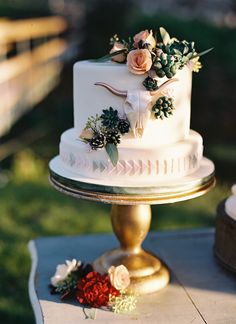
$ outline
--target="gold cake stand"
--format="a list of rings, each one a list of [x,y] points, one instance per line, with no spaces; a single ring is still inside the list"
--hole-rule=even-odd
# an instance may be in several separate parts
[[[86,182],[74,177],[73,173],[64,170],[60,163],[59,157],[55,157],[49,164],[50,175],[49,179],[54,188],[61,192],[72,196],[76,198],[84,199],[112,204],[111,213],[111,219],[113,230],[120,243],[120,247],[107,252],[94,261],[93,265],[96,271],[103,273],[107,272],[111,265],[116,266],[122,264],[128,268],[131,278],[131,283],[128,291],[139,294],[145,294],[155,292],[165,287],[168,283],[170,279],[170,274],[168,269],[164,262],[151,253],[144,250],[141,245],[149,231],[151,220],[151,209],[150,205],[172,203],[194,198],[204,194],[210,190],[215,184],[214,170],[214,166],[212,162],[204,158],[202,170],[192,177],[176,183],[156,184],[142,187],[128,186],[112,186],[108,184],[95,183],[95,181]]]

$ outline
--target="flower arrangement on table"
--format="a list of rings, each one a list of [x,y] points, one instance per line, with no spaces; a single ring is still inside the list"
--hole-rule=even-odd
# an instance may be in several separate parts
[[[134,295],[127,293],[127,289],[130,283],[130,276],[128,270],[124,265],[112,266],[109,268],[108,273],[102,274],[95,272],[91,264],[84,265],[81,261],[77,261],[74,258],[72,261],[66,260],[64,264],[57,265],[56,271],[51,280],[50,288],[52,294],[60,294],[62,300],[66,298],[71,298],[78,301],[78,303],[84,306],[95,308],[103,307],[117,313],[121,313],[133,311],[136,307],[137,297]]]

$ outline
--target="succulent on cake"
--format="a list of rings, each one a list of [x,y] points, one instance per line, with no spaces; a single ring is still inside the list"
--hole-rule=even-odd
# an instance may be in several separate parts
[[[118,123],[118,129],[122,135],[123,134],[128,133],[130,129],[130,124],[128,120],[126,119],[120,119]]]
[[[157,76],[161,78],[165,76],[170,79],[171,78],[175,75],[177,71],[180,66],[180,62],[173,56],[164,52],[161,50],[157,50],[156,58],[155,59],[153,64],[153,68],[155,71],[157,75]]]
[[[150,91],[154,91],[158,89],[158,84],[157,80],[149,76],[143,81],[143,84],[146,89],[146,90]]]
[[[119,134],[119,130],[114,128],[113,129],[109,129],[105,131],[105,134],[106,142],[109,143],[116,145],[118,145],[120,142],[121,135]]]
[[[104,127],[109,128],[113,128],[117,127],[119,120],[118,111],[113,109],[112,107],[108,107],[110,108],[108,109],[103,110],[103,113],[100,118],[101,118],[101,122]]]
[[[109,54],[101,58],[100,60],[106,60],[110,59],[119,63],[126,63],[129,71],[134,74],[143,74],[151,72],[156,74],[157,77],[161,78],[166,77],[170,79],[177,73],[177,71],[187,65],[193,72],[198,72],[201,67],[201,64],[199,60],[200,57],[213,49],[211,48],[202,52],[196,52],[194,41],[179,40],[175,37],[170,37],[169,33],[161,26],[158,33],[151,30],[143,30],[127,40],[120,40],[117,34],[110,38],[110,43],[112,47]],[[150,79],[146,78],[143,83],[144,87],[148,90],[153,90],[152,88],[156,82],[152,84]]]
[[[89,140],[89,144],[90,144],[92,150],[96,150],[100,148],[103,148],[104,146],[105,138],[103,134],[101,133],[95,133],[95,135]]]
[[[91,149],[95,151],[99,149],[105,148],[106,151],[113,165],[116,166],[118,159],[118,153],[117,146],[121,140],[121,136],[129,132],[130,126],[128,119],[120,118],[117,111],[111,107],[108,109],[104,109],[101,115],[92,116],[88,118],[85,129],[83,129],[79,137],[84,142],[90,145]]]
[[[173,114],[174,107],[172,98],[165,96],[163,96],[158,98],[155,104],[152,108],[154,115],[157,119],[164,119],[165,117],[167,118],[171,115]]]

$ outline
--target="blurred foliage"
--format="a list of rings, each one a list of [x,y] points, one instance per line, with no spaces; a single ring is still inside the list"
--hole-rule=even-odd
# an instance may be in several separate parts
[[[0,0],[0,17],[20,18],[24,18],[39,17],[46,16],[51,14],[50,9],[48,5],[49,4],[47,0],[39,0],[35,1],[27,0],[8,0],[6,1]]]
[[[84,28],[84,43],[82,49],[81,58],[84,59],[93,58],[97,58],[106,54],[107,54],[110,48],[109,41],[110,41],[110,37],[117,33],[121,34],[124,37],[128,37],[129,35],[127,28],[135,16],[135,2],[129,0],[125,1],[121,0],[116,0],[112,1],[106,0],[102,0],[98,1],[92,1],[88,2],[86,13],[85,23]]]

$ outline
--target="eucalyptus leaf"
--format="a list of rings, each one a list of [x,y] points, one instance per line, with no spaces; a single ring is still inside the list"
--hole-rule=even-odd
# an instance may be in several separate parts
[[[188,49],[187,45],[185,48],[184,46],[183,53],[183,54],[187,54],[189,49]]]
[[[169,33],[162,27],[160,27],[160,32],[164,45],[167,45],[170,41],[171,40],[170,37]]]
[[[174,49],[174,53],[180,55],[182,55],[181,51],[177,50],[179,49]]]
[[[103,62],[108,60],[114,56],[118,55],[119,54],[123,53],[127,51],[127,49],[121,49],[123,50],[119,50],[112,53],[110,53],[100,58],[92,60],[93,61],[99,62]]]
[[[202,56],[208,53],[214,49],[213,47],[211,48],[206,50],[199,53],[197,53],[191,57],[193,58]]]
[[[191,53],[189,53],[185,56],[190,60],[192,58],[193,54],[194,53],[189,52]]]
[[[106,143],[105,148],[106,151],[114,167],[115,165],[116,167],[118,160],[118,150],[116,145],[112,143]]]

